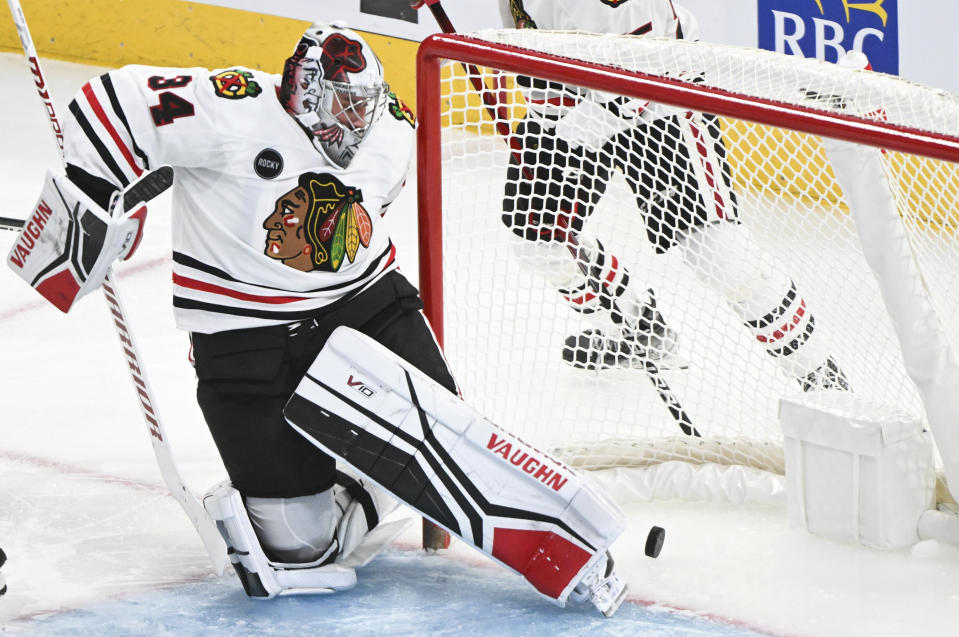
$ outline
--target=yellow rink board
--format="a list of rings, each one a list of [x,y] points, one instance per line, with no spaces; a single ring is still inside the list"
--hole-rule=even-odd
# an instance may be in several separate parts
[[[21,5],[39,56],[110,67],[134,64],[166,66],[218,68],[237,65],[278,73],[309,22],[177,0],[21,0]],[[385,65],[387,80],[402,99],[412,106],[415,99],[415,53],[419,43],[373,34],[364,34]],[[0,19],[0,51],[23,52],[8,10],[4,19]],[[335,20],[337,16],[328,9],[318,9],[317,19]]]

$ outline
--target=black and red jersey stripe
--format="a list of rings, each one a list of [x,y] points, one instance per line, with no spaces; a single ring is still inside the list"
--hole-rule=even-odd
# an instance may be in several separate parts
[[[120,186],[125,186],[149,169],[149,163],[145,154],[136,144],[130,131],[128,123],[117,98],[112,82],[107,75],[84,84],[77,98],[70,103],[69,110],[76,120],[87,139],[111,174],[116,178]],[[107,98],[105,106],[98,95],[98,88]],[[98,123],[106,135],[99,133],[94,123]]]
[[[320,308],[328,309],[343,303],[357,295],[387,272],[396,269],[396,250],[391,241],[386,249],[360,275],[333,285],[297,292],[244,282],[239,280],[222,270],[181,253],[174,253],[173,282],[177,288],[198,293],[199,298],[193,298],[174,292],[173,307],[212,313],[288,322],[305,319],[315,315]],[[313,295],[341,291],[334,301],[324,303]],[[191,270],[204,273],[206,279],[215,278],[217,282],[202,279],[190,274]],[[249,288],[261,289],[263,293],[250,293]]]

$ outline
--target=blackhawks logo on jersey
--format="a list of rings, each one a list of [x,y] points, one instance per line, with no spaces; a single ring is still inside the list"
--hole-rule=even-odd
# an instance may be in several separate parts
[[[354,262],[361,247],[369,247],[373,232],[372,220],[362,204],[362,194],[359,189],[347,186],[331,174],[306,172],[299,177],[297,187],[278,198],[273,211],[262,224],[267,233],[264,254],[298,270],[337,272],[345,261]]]
[[[623,4],[629,0],[599,0],[605,4],[613,7],[617,7]]]
[[[262,89],[258,83],[252,79],[253,77],[252,73],[236,69],[231,69],[216,74],[210,77],[217,96],[229,99],[240,99],[246,97],[255,97],[262,93]]]
[[[394,92],[390,91],[388,97],[388,110],[393,117],[398,120],[406,120],[411,126],[415,128],[415,116],[412,110],[404,103],[398,97]]]

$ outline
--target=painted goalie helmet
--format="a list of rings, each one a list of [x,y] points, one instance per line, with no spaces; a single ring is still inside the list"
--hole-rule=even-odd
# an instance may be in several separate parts
[[[355,32],[337,24],[314,23],[305,32],[291,57],[286,60],[281,83],[280,99],[284,107],[312,136],[314,146],[332,163],[342,168],[347,167],[357,152],[361,142],[385,108],[390,89],[383,78],[383,66],[367,43]]]

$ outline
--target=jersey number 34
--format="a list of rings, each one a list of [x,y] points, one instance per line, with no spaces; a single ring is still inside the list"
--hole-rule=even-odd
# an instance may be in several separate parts
[[[180,88],[187,85],[194,79],[190,76],[177,76],[170,78],[165,78],[161,76],[151,76],[147,82],[149,88],[155,91],[159,91],[159,104],[150,107],[151,115],[156,126],[161,126],[173,123],[176,118],[195,115],[195,110],[193,104],[171,91],[165,89]]]

